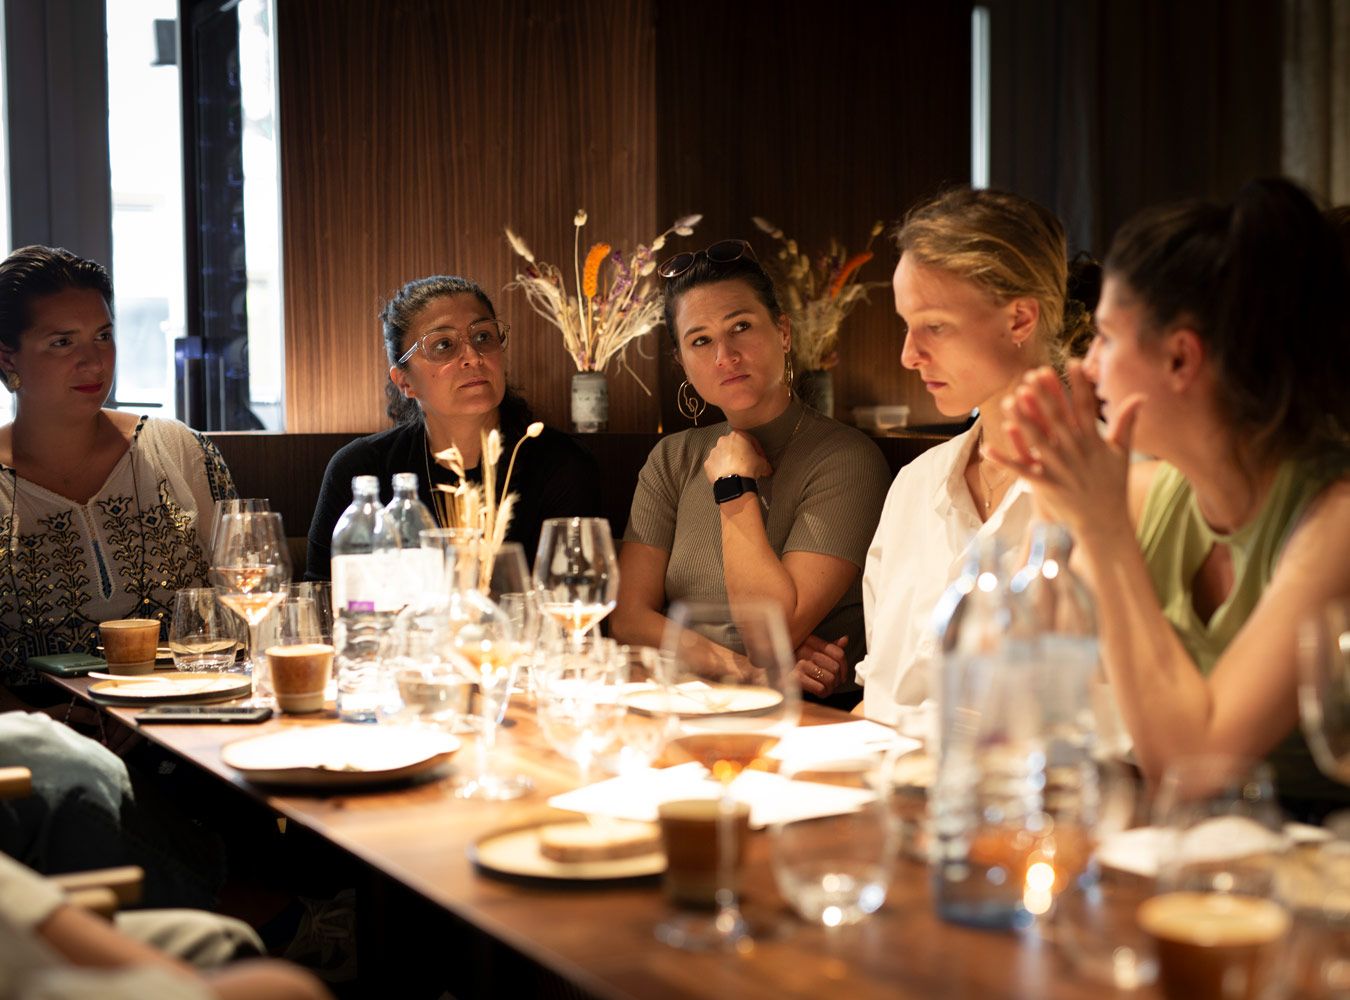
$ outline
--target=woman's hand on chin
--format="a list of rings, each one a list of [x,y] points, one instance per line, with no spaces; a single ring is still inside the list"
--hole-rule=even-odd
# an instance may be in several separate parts
[[[1068,371],[1070,387],[1067,391],[1052,368],[1044,367],[1030,371],[1003,404],[1004,427],[1012,454],[991,449],[991,458],[1025,478],[1033,489],[1038,505],[1048,517],[1063,522],[1080,539],[1098,529],[1129,528],[1127,485],[1131,442],[1138,413],[1145,399],[1140,393],[1128,398],[1118,407],[1104,436],[1097,428],[1097,400],[1080,362],[1071,362]]]
[[[747,476],[756,479],[772,475],[773,470],[755,438],[745,432],[734,430],[720,438],[705,460],[704,465],[705,474],[711,484],[721,477],[733,475]]]

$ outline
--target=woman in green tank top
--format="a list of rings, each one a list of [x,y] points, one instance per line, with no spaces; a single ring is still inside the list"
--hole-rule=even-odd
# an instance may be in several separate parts
[[[1193,202],[1147,210],[1122,227],[1107,258],[1094,345],[1082,366],[1070,365],[1068,392],[1050,370],[1034,371],[1004,408],[1013,452],[1000,457],[1027,478],[1044,513],[1069,523],[1098,597],[1103,660],[1144,772],[1155,780],[1171,761],[1193,754],[1218,753],[1270,758],[1289,808],[1313,816],[1350,800],[1350,789],[1319,776],[1297,729],[1296,635],[1300,619],[1330,599],[1350,595],[1350,481],[1346,445],[1350,421],[1350,300],[1345,258],[1332,232],[1307,195],[1290,182],[1251,182],[1230,206]],[[1104,437],[1095,429],[1099,401],[1109,426]],[[1158,460],[1130,463],[1131,450]]]

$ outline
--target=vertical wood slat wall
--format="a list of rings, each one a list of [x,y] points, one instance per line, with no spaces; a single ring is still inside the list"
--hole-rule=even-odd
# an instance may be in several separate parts
[[[383,388],[387,366],[375,318],[385,298],[409,277],[450,272],[478,278],[513,327],[509,371],[543,420],[566,427],[571,367],[557,332],[529,310],[521,293],[502,290],[517,268],[501,229],[510,224],[543,260],[571,261],[574,211],[588,209],[586,236],[623,246],[652,237],[678,214],[701,210],[708,216],[687,246],[750,232],[750,215],[766,215],[811,248],[834,234],[853,246],[876,217],[893,222],[916,197],[967,175],[969,124],[969,4],[850,2],[828,10],[755,0],[728,5],[700,0],[594,0],[573,4],[536,0],[289,0],[277,5],[288,431],[372,431],[385,425]],[[851,321],[836,391],[843,404],[909,401],[920,419],[936,416],[924,392],[899,365],[899,338],[885,287]],[[676,423],[667,405],[678,379],[653,349],[629,360],[656,395],[648,398],[625,373],[610,373],[611,430],[649,431]],[[869,277],[887,282],[895,254],[881,240]]]

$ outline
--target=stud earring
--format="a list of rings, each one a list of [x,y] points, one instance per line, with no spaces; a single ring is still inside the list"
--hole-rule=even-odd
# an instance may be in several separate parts
[[[686,377],[677,390],[677,408],[681,414],[690,419],[697,427],[699,418],[707,408],[707,404],[698,394]]]

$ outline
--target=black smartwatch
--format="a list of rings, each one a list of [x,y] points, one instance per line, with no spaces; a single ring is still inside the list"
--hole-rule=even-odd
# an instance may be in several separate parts
[[[739,497],[748,492],[757,492],[757,484],[755,479],[739,475],[729,475],[718,478],[713,484],[713,495],[717,504],[722,504]]]

